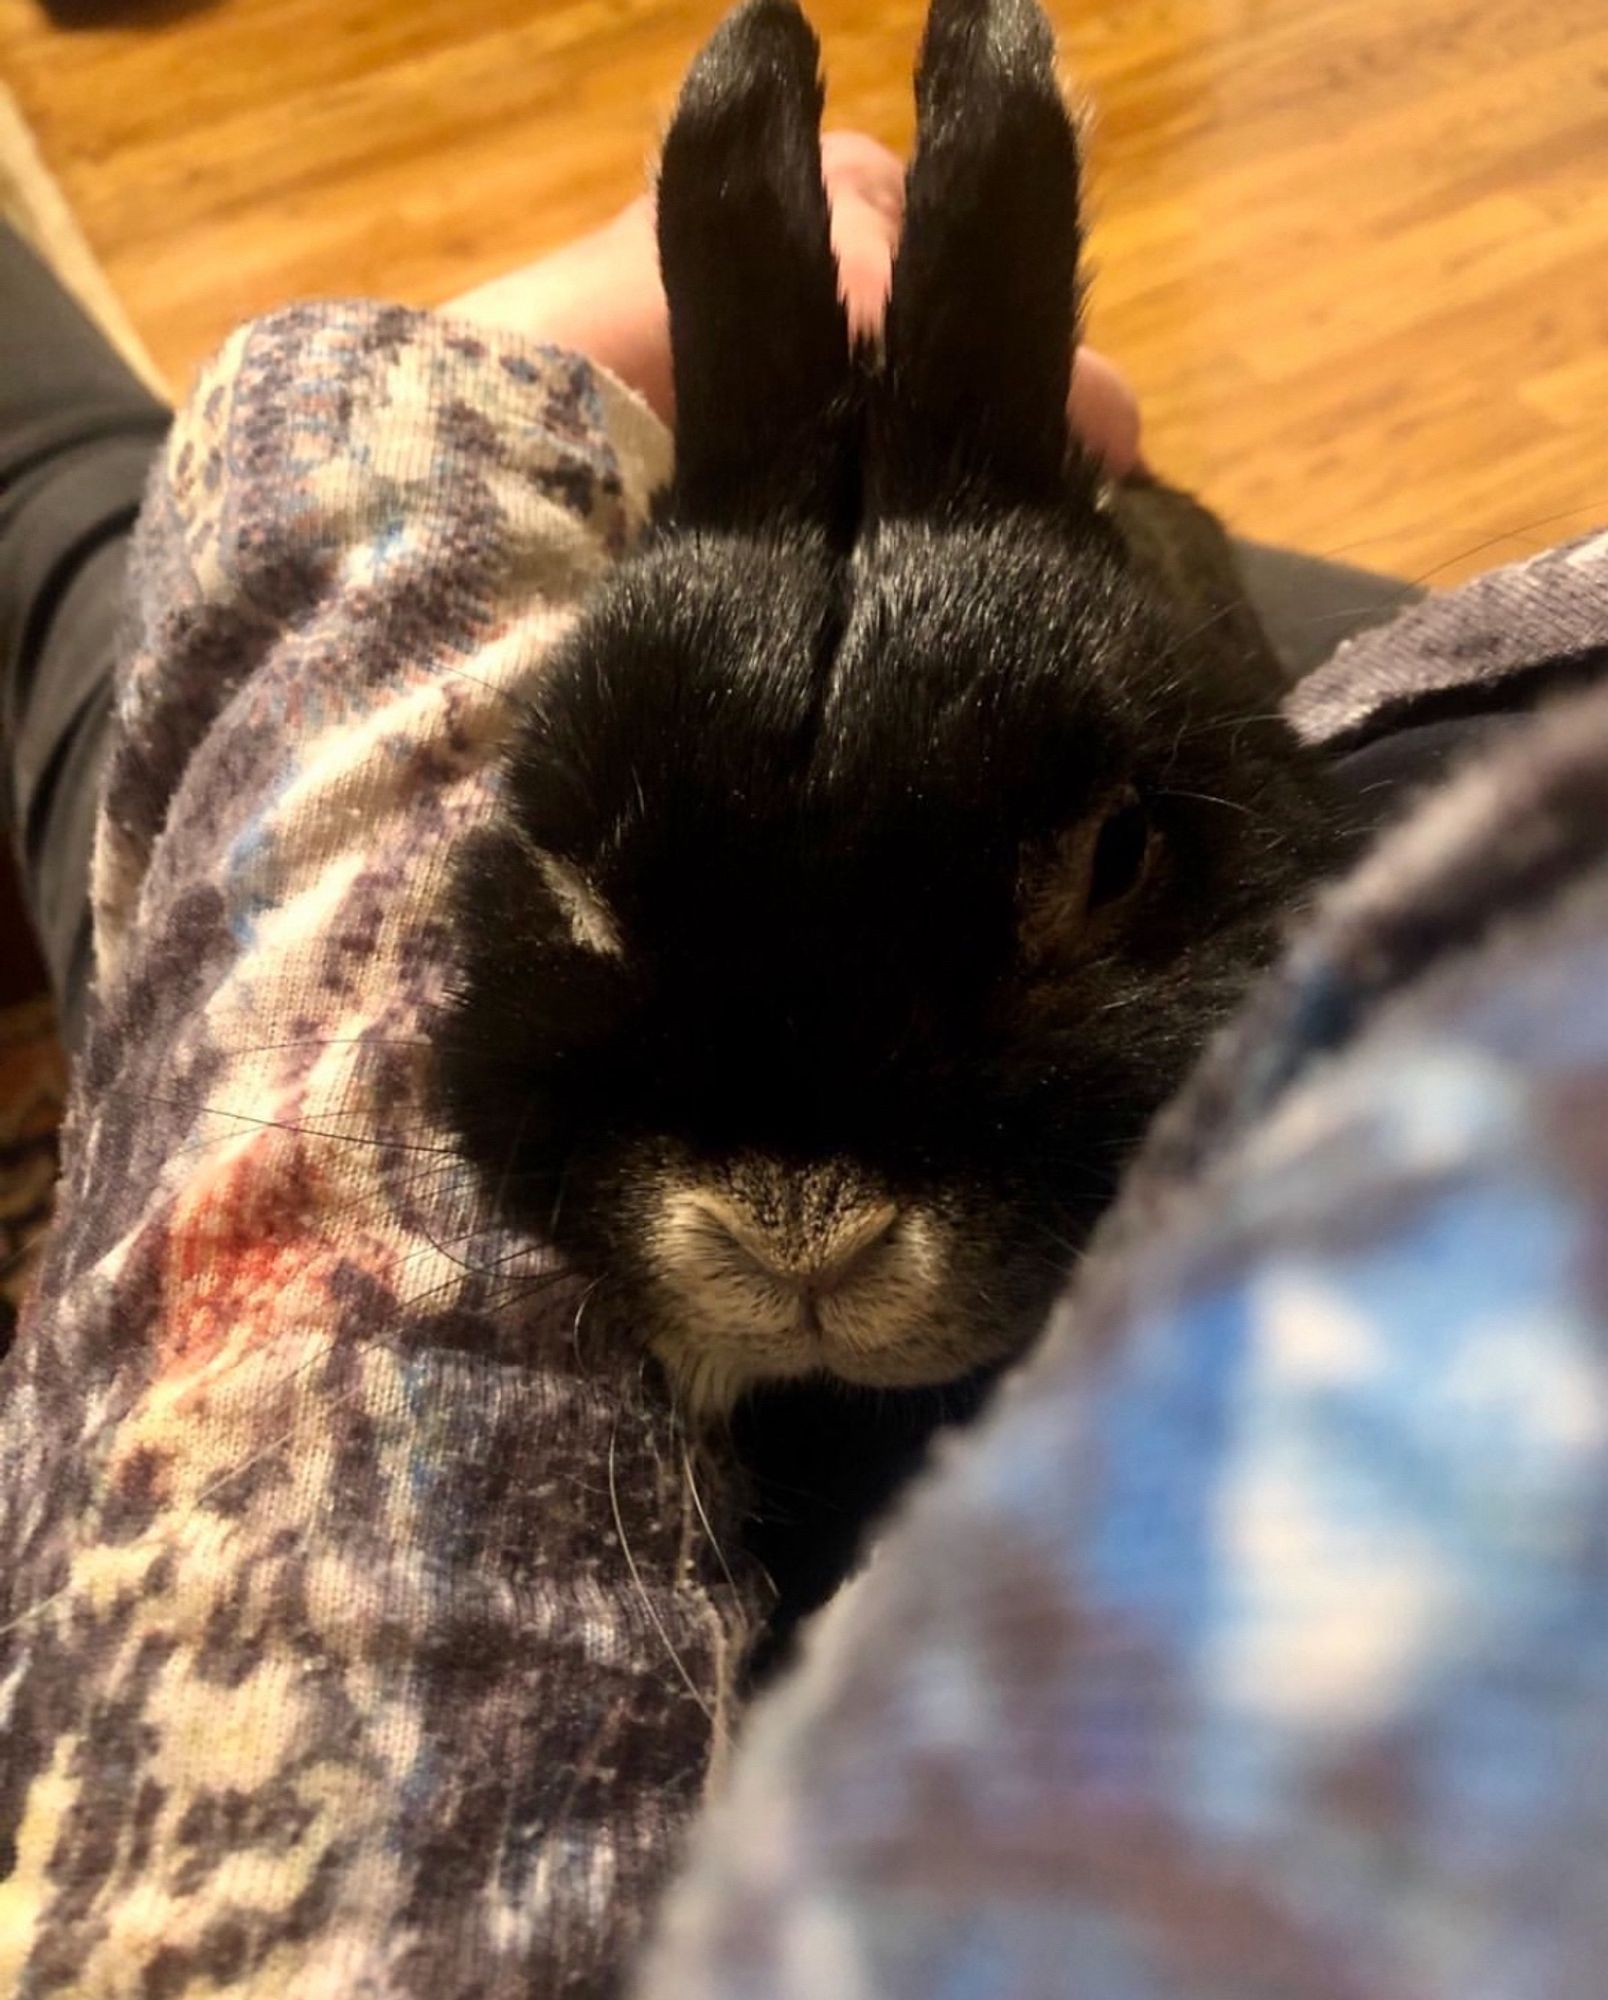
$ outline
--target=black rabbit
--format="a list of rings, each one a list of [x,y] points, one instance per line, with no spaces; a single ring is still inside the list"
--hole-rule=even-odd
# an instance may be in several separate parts
[[[689,74],[663,151],[658,216],[679,405],[676,471],[649,539],[610,576],[546,669],[507,768],[504,807],[462,855],[455,896],[464,974],[440,1058],[449,1116],[507,1216],[553,1238],[600,1281],[596,1305],[630,1317],[693,1412],[725,1412],[755,1384],[829,1380],[888,1388],[954,1383],[1018,1351],[1036,1330],[1149,1117],[1179,1081],[1334,845],[1322,780],[1276,717],[1280,674],[1241,599],[1221,530],[1194,502],[1146,481],[1113,492],[1067,433],[1079,263],[1078,143],[1054,80],[1051,34],[1032,0],[935,0],[920,60],[918,142],[881,351],[850,351],[820,172],[818,45],[792,0],[752,0],[722,25]]]

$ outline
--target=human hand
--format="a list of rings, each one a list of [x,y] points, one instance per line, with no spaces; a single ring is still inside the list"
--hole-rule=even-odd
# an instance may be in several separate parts
[[[673,422],[674,404],[668,313],[659,270],[652,197],[644,195],[600,229],[449,303],[448,311],[583,353],[633,387],[667,423]],[[873,337],[881,325],[903,213],[904,165],[894,153],[863,133],[830,132],[822,138],[822,170],[831,212],[832,238],[851,331]],[[1114,475],[1120,476],[1138,464],[1140,423],[1136,398],[1126,380],[1105,357],[1082,345],[1075,356],[1069,410],[1073,429]]]

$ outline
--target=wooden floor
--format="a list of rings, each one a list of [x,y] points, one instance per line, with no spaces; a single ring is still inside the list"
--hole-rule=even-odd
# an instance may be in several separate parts
[[[1202,490],[1242,530],[1445,580],[1608,517],[1608,4],[1603,0],[1062,0],[1057,9],[1067,72],[1096,108],[1093,332],[1140,385],[1154,462]],[[35,0],[0,0],[0,64],[138,327],[177,383],[237,318],[295,295],[364,292],[434,303],[600,219],[639,187],[679,71],[720,10],[718,0],[181,0],[91,9],[120,27],[52,28]],[[921,10],[915,0],[813,0],[832,79],[831,117],[907,142],[908,73]]]

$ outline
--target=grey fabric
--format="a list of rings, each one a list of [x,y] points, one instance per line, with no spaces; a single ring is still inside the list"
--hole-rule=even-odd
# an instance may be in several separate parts
[[[1426,595],[1421,587],[1391,576],[1254,541],[1235,539],[1232,550],[1246,589],[1274,650],[1293,682],[1322,665],[1346,637],[1382,625]]]
[[[1528,707],[1541,696],[1595,680],[1606,656],[1601,613],[1602,570],[1608,535],[1599,531],[1523,563],[1487,573],[1457,591],[1431,597],[1409,610],[1387,631],[1367,630],[1345,640],[1328,662],[1301,682],[1288,701],[1287,714],[1304,739],[1340,750],[1376,740],[1404,724]]]
[[[89,977],[88,869],[124,566],[124,545],[171,414],[147,392],[16,232],[0,223],[0,746],[0,812],[18,852],[41,946],[73,1040]]]

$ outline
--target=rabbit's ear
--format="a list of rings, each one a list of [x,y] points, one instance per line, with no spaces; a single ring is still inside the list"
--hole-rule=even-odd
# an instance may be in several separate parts
[[[964,482],[1010,501],[1052,500],[1064,491],[1070,370],[1078,317],[1079,161],[1076,132],[1057,85],[1052,31],[1034,0],[933,0],[917,71],[918,144],[908,177],[906,214],[886,319],[887,400],[878,425],[872,496],[884,507],[921,509]]]
[[[851,373],[846,318],[840,300],[818,139],[823,97],[816,38],[793,0],[748,0],[722,23],[687,76],[663,149],[658,186],[658,249],[669,302],[677,417],[675,509],[680,520],[739,526],[780,513],[811,514],[831,505],[843,473],[842,452],[828,448]]]

